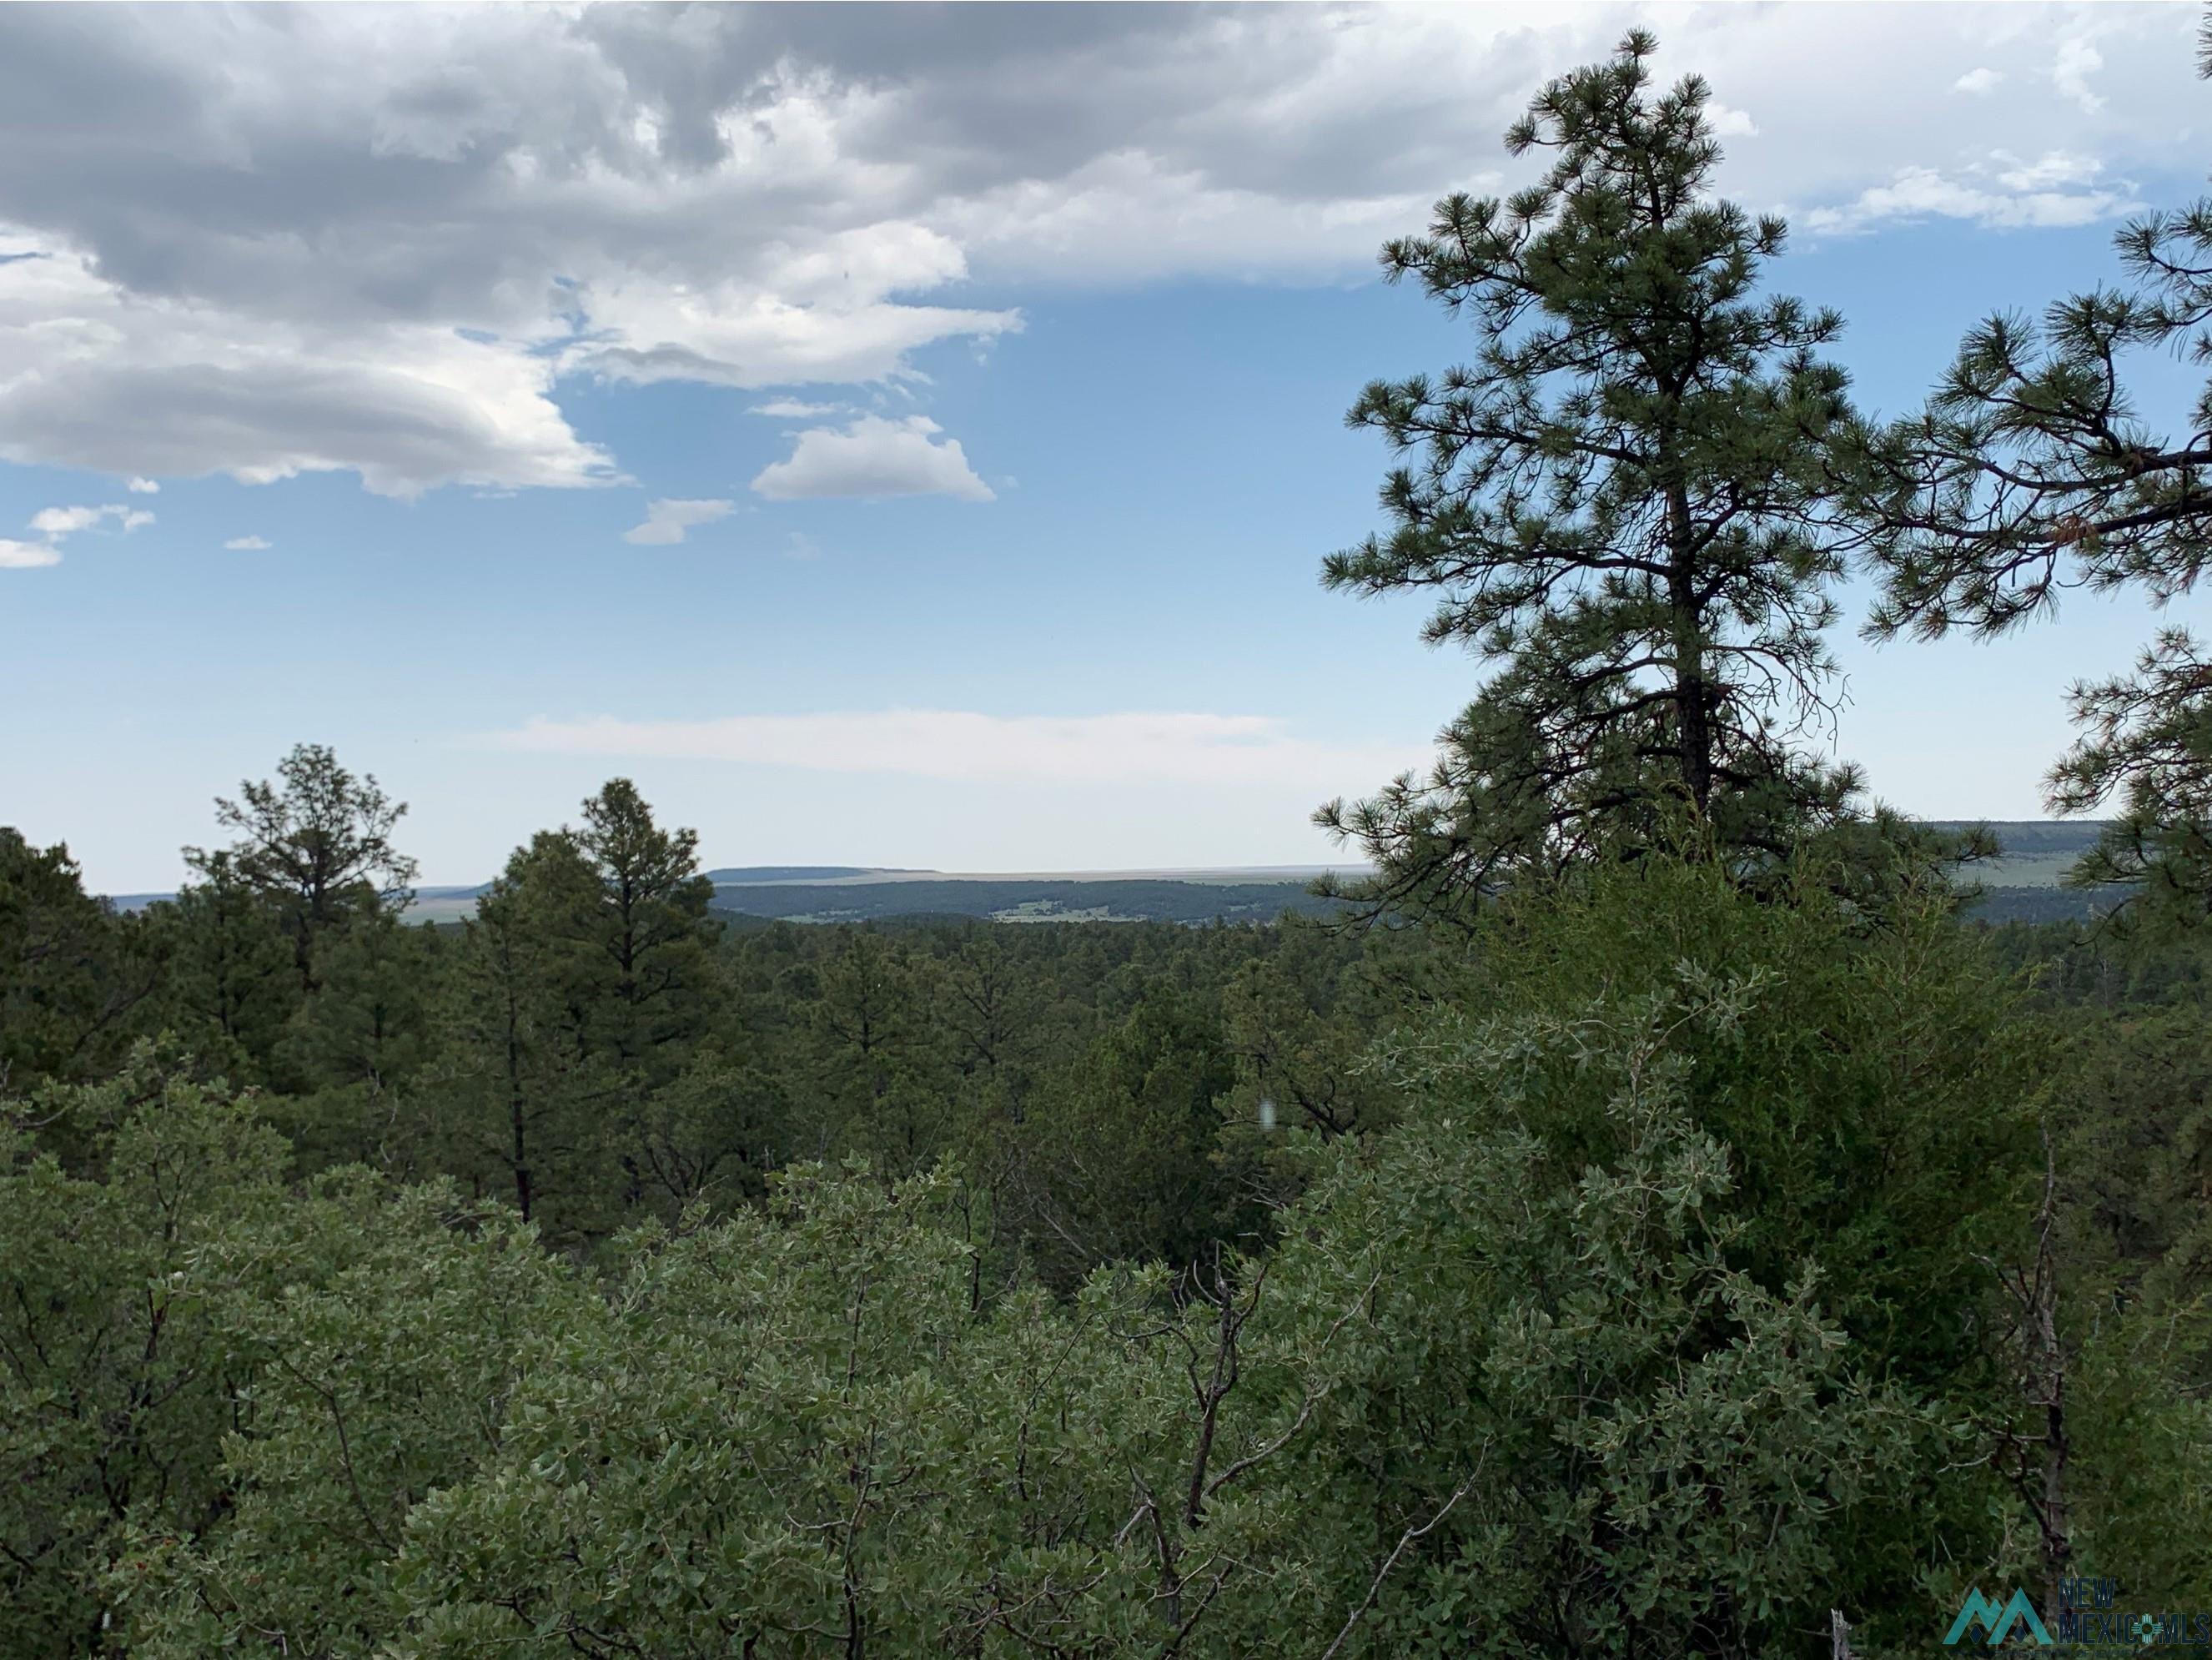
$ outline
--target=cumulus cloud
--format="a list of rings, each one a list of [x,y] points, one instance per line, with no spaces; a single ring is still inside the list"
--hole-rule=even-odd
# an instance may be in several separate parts
[[[153,479],[143,477],[132,477],[127,483],[126,488],[131,494],[157,494],[160,489],[160,483]]]
[[[1990,159],[1996,167],[1996,178],[2008,191],[2027,193],[2088,184],[2104,171],[2102,163],[2094,157],[2055,150],[2048,151],[2033,161],[2025,161],[2005,152],[1996,152]]]
[[[1020,328],[1019,285],[1204,277],[1339,280],[1366,275],[1381,239],[1415,226],[1443,191],[1515,185],[1531,164],[1503,157],[1498,134],[1544,77],[1605,53],[1638,11],[1530,4],[1484,8],[0,8],[0,459],[147,477],[226,474],[250,483],[340,471],[396,496],[455,483],[489,490],[613,483],[621,460],[579,436],[561,408],[563,382],[578,377],[767,389],[831,421],[823,388],[907,383],[931,350],[998,342]],[[2194,17],[2185,8],[2114,6],[2085,21],[2074,9],[1721,9],[1667,17],[1661,73],[1700,69],[1724,100],[1787,82],[1789,99],[1713,112],[1730,156],[1723,188],[1814,224],[1858,228],[1915,211],[2024,225],[2077,223],[2128,192],[2108,179],[2192,179],[2198,88],[2187,70]],[[2095,155],[2100,184],[2014,190],[1957,159],[1997,151]],[[1867,86],[1890,92],[1881,120],[1866,119]],[[1949,98],[2005,81],[2006,100]]]
[[[538,721],[480,740],[491,746],[524,751],[710,761],[844,773],[902,775],[945,779],[1072,782],[1152,781],[1227,785],[1292,783],[1317,788],[1363,787],[1423,761],[1419,746],[1325,744],[1297,736],[1273,717],[1206,713],[1116,713],[1078,716],[1010,716],[938,708],[736,716],[705,721],[638,721],[605,716],[574,721]]]
[[[46,245],[39,256],[0,265],[0,458],[126,474],[138,469],[184,477],[218,472],[258,484],[307,472],[352,470],[373,492],[404,496],[441,483],[571,485],[610,481],[616,474],[608,456],[575,437],[550,396],[556,368],[548,362],[433,325],[359,319],[297,324],[240,307],[185,298],[149,306],[81,254]]]
[[[1708,118],[1714,133],[1717,137],[1758,136],[1759,130],[1749,113],[1714,99],[1708,106]]]
[[[2075,35],[2060,42],[2050,74],[2057,90],[2086,114],[2097,115],[2104,106],[2104,99],[2092,89],[2088,81],[2105,66],[2102,54],[2088,39]]]
[[[274,544],[261,536],[256,534],[234,538],[224,542],[223,546],[227,550],[246,550],[250,551],[268,550]]]
[[[771,500],[945,495],[975,502],[993,501],[994,494],[971,469],[957,440],[937,437],[941,429],[927,417],[914,416],[897,420],[866,415],[842,428],[812,428],[799,433],[792,455],[763,469],[751,482],[752,490]]]
[[[94,507],[77,505],[43,508],[33,515],[27,526],[42,539],[34,542],[0,538],[0,569],[29,569],[50,566],[61,561],[60,544],[70,537],[111,524],[125,534],[155,521],[154,513],[118,503]]]
[[[722,499],[660,499],[649,502],[645,520],[624,533],[623,539],[631,544],[652,545],[676,544],[685,541],[688,530],[726,518],[733,511],[734,502]]]
[[[52,566],[59,562],[62,555],[51,541],[30,542],[9,538],[0,538],[0,569],[34,569]]]
[[[53,541],[93,527],[112,518],[125,532],[155,521],[151,512],[130,508],[121,503],[97,507],[75,506],[45,508],[33,515],[28,527]]]
[[[1866,189],[1851,204],[1814,210],[1805,217],[1810,229],[1844,232],[1866,231],[1886,221],[1951,217],[1997,228],[2055,228],[2084,225],[2125,213],[2135,203],[2130,194],[2094,185],[2103,166],[2094,159],[2052,152],[2031,163],[2000,152],[1953,173],[1920,166],[1901,168],[1887,183]]]

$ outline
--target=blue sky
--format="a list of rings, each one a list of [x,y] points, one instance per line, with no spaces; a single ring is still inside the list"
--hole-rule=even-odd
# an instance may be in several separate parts
[[[793,13],[362,13],[0,12],[0,125],[20,124],[0,172],[0,818],[71,848],[106,891],[171,886],[179,844],[211,837],[210,797],[314,739],[412,804],[404,838],[430,881],[474,881],[612,773],[628,774],[719,863],[854,862],[991,871],[1306,863],[1338,858],[1305,815],[1413,763],[1482,677],[1478,660],[1419,646],[1420,602],[1363,604],[1319,588],[1319,558],[1375,526],[1382,447],[1340,423],[1362,382],[1453,362],[1464,336],[1418,296],[1373,279],[1372,247],[1446,189],[1512,182],[1496,133],[1543,76],[1598,55],[1635,15],[1662,29],[1667,71],[1705,70],[1720,103],[1728,192],[1797,226],[1775,283],[1846,313],[1845,361],[1870,405],[1910,405],[1976,317],[2112,277],[2111,230],[2128,212],[2195,194],[2208,149],[2186,9],[1807,8],[1520,15],[1411,10],[940,12],[886,22]],[[2067,681],[2122,667],[2150,626],[2143,606],[2070,599],[2060,619],[1996,646],[1837,643],[1850,679],[1838,740],[1887,800],[1929,816],[2039,817],[2039,776],[2063,744]],[[56,120],[26,89],[75,74],[119,101]],[[2179,408],[2186,374],[2150,363],[2154,402]]]

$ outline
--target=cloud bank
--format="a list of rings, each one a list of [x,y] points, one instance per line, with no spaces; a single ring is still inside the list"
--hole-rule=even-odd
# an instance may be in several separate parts
[[[1366,788],[1425,758],[1422,745],[1330,745],[1301,738],[1270,717],[1205,713],[1115,713],[1081,716],[1012,716],[940,709],[893,710],[743,715],[702,721],[637,721],[604,716],[570,721],[541,720],[478,740],[493,748],[532,752],[721,762],[825,772],[899,775],[951,780],[1049,782],[1161,782],[1231,787],[1287,783],[1317,788]]]
[[[1449,189],[1515,183],[1498,135],[1544,77],[1602,54],[1639,11],[1525,5],[1481,8],[0,8],[0,459],[91,469],[137,480],[222,473],[253,483],[333,471],[399,497],[441,486],[580,488],[619,481],[622,460],[578,434],[561,405],[563,386],[589,380],[757,388],[777,418],[841,419],[832,389],[903,380],[930,350],[1011,335],[1029,289],[1192,277],[1341,282],[1370,271],[1374,248]],[[2192,177],[2201,156],[2187,7],[1691,9],[1659,15],[1668,75],[1695,66],[1715,85],[1730,194],[1834,233],[1931,215],[2018,229],[2082,223],[2127,210],[2144,178]],[[812,428],[760,488],[805,496],[845,473],[868,488],[986,496],[952,438],[854,425]],[[2008,156],[2080,157],[2073,175],[2022,179]]]

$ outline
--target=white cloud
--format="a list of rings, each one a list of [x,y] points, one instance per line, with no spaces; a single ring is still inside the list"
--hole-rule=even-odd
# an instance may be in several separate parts
[[[354,470],[371,491],[404,497],[440,483],[572,485],[610,482],[615,472],[605,453],[577,439],[550,396],[556,368],[544,359],[434,325],[362,319],[300,325],[231,305],[180,299],[149,305],[97,270],[88,257],[46,244],[38,256],[0,265],[0,458],[129,474],[139,469],[189,477],[220,471],[255,484],[307,472]]]
[[[1708,118],[1714,133],[1717,137],[1758,136],[1759,130],[1748,113],[1714,99],[1707,106]]]
[[[269,550],[273,546],[272,543],[258,535],[247,535],[229,539],[224,542],[223,546],[227,550],[245,550],[254,551]]]
[[[2025,162],[2003,152],[1997,152],[1990,159],[2000,166],[1995,176],[2006,189],[2016,192],[2032,193],[2069,185],[2086,184],[2103,172],[2103,164],[2094,157],[2051,150],[2033,162]]]
[[[2021,164],[2001,155],[1950,175],[1926,167],[1901,167],[1887,183],[1863,191],[1855,201],[1839,207],[1818,209],[1803,216],[1808,229],[1843,232],[1865,231],[1887,220],[1911,221],[1936,217],[1963,220],[1996,228],[2060,228],[2088,224],[2126,212],[2135,198],[2121,192],[2066,186],[2084,185],[2101,170],[2100,164],[2052,153],[2036,163]]]
[[[649,502],[643,522],[624,532],[623,540],[636,544],[661,545],[684,543],[689,529],[724,519],[733,511],[734,502],[720,499],[660,499]]]
[[[732,283],[692,289],[641,278],[591,289],[584,295],[596,332],[562,351],[561,367],[636,385],[688,380],[747,389],[796,382],[853,384],[881,380],[902,372],[908,354],[941,340],[964,336],[986,337],[1020,329],[1018,313],[887,303],[879,296],[829,296],[800,305]]]
[[[763,470],[750,483],[754,491],[772,500],[945,495],[975,502],[994,499],[992,491],[970,468],[958,441],[935,437],[941,429],[926,417],[915,416],[896,420],[866,415],[841,429],[815,427],[799,433],[793,455]]]
[[[8,540],[0,554],[0,568],[24,569],[47,566],[60,561],[59,544],[74,535],[105,526],[111,521],[125,534],[155,521],[155,514],[121,504],[73,506],[44,508],[33,515],[27,526],[44,539],[38,543]]]
[[[2060,42],[2051,71],[2051,81],[2059,92],[2085,113],[2094,115],[2103,110],[2105,100],[2090,88],[2089,77],[2103,69],[2105,58],[2094,45],[2085,37],[2071,36]]]
[[[111,514],[119,515],[126,510],[119,506],[104,507],[72,506],[51,508],[40,510],[28,522],[29,528],[51,539],[58,539],[100,523]]]
[[[132,477],[127,483],[126,488],[131,494],[157,494],[160,489],[160,483],[153,479],[143,477]]]
[[[1007,716],[952,710],[895,709],[782,715],[742,715],[708,721],[630,721],[604,716],[576,721],[532,721],[521,728],[478,740],[501,749],[537,752],[712,761],[841,773],[903,775],[945,779],[1074,782],[1161,781],[1196,785],[1303,784],[1325,794],[1334,787],[1364,788],[1424,760],[1419,747],[1323,744],[1297,737],[1269,717],[1202,713],[1121,713],[1080,716]]]
[[[1419,227],[1437,195],[1519,182],[1497,135],[1546,76],[1603,55],[1638,10],[1544,5],[1477,8],[979,9],[0,9],[0,458],[143,477],[355,471],[373,491],[584,486],[618,479],[619,460],[578,435],[559,404],[567,376],[776,389],[797,421],[843,418],[823,388],[915,385],[919,355],[956,343],[982,348],[1021,327],[1014,287],[1188,277],[1364,279],[1382,238]],[[2020,191],[1960,167],[1962,154],[2094,155],[2108,179],[2194,177],[2200,125],[2188,8],[2119,5],[2099,9],[1775,8],[1673,11],[1661,21],[1662,76],[1698,68],[1717,88],[1716,128],[1739,144],[1721,186],[1742,201],[1854,228],[1923,210],[2000,224],[2078,224],[2119,193],[2054,185]],[[1723,100],[1789,83],[1756,120]],[[1867,88],[1889,94],[1881,120],[1866,119]]]
[[[751,407],[749,412],[766,417],[787,419],[807,419],[841,416],[848,412],[848,406],[840,404],[809,402],[794,398],[779,398]]]

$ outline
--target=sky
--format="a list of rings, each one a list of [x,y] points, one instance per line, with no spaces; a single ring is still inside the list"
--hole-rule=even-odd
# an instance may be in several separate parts
[[[2192,76],[2193,7],[1791,6],[1606,7],[0,8],[0,822],[71,849],[95,891],[162,891],[182,878],[179,846],[218,840],[211,802],[311,740],[410,805],[400,838],[429,883],[475,882],[613,775],[634,777],[665,819],[697,827],[708,864],[842,863],[982,871],[1289,865],[1342,860],[1308,815],[1417,763],[1487,671],[1465,652],[1423,647],[1419,598],[1363,602],[1320,587],[1320,560],[1376,528],[1386,450],[1341,417],[1368,380],[1440,369],[1468,354],[1466,327],[1376,274],[1375,251],[1453,189],[1497,194],[1528,176],[1499,137],[1536,88],[1645,22],[1661,36],[1660,72],[1710,80],[1725,195],[1792,222],[1772,285],[1845,313],[1839,357],[1871,409],[1911,410],[1976,319],[2114,278],[2113,229],[2203,191],[2212,90]],[[2124,668],[2157,620],[2140,602],[2068,597],[2058,617],[1996,644],[1866,645],[1857,586],[1835,639],[1849,699],[1829,737],[1887,802],[1929,817],[2039,818],[2041,775],[2065,744],[2067,684]],[[2160,359],[2141,367],[2149,413],[2183,407],[2187,370]]]

